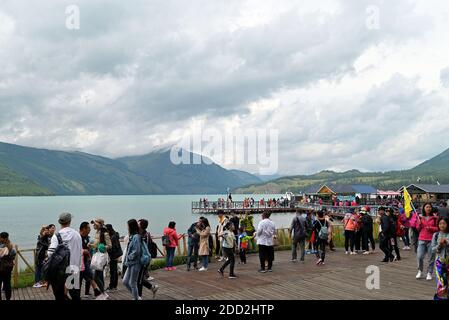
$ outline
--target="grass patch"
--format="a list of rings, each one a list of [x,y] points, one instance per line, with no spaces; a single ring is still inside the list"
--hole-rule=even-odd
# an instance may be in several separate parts
[[[20,272],[18,278],[17,285],[14,285],[14,283],[12,283],[13,288],[23,288],[30,287],[34,285],[35,275],[33,271],[29,268],[26,269],[21,271]]]

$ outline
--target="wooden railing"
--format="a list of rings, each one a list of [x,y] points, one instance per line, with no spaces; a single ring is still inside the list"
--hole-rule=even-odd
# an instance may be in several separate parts
[[[33,273],[35,272],[36,249],[21,249],[17,246],[15,246],[17,253],[15,260],[15,264],[12,275],[13,287],[17,287],[21,275]],[[281,228],[276,230],[277,239],[278,245],[285,247],[291,246],[292,242],[292,236],[288,228]],[[344,243],[344,229],[342,224],[337,222],[332,225],[333,229],[333,238],[334,242],[337,247],[342,247]],[[176,256],[188,256],[188,239],[187,235],[183,235],[176,250]],[[155,259],[160,259],[164,258],[166,254],[166,250],[161,242],[162,236],[156,236],[152,238],[158,244],[158,250],[159,256]],[[376,240],[378,237],[378,227],[376,223],[374,230]],[[22,271],[20,269],[21,262],[28,268]],[[216,245],[215,233],[211,233],[214,243],[214,248]],[[31,253],[32,253],[32,263],[25,255]],[[121,239],[122,245],[123,243],[123,239]]]

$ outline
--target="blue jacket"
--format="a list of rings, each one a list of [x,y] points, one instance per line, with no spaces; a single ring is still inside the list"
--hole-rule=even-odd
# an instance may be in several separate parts
[[[129,243],[128,241],[127,253],[125,258],[124,265],[129,267],[140,263],[141,251],[142,251],[141,244],[141,239],[140,235],[136,234],[131,236],[130,235]]]

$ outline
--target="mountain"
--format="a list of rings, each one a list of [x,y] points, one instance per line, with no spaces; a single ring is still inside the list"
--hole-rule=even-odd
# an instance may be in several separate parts
[[[258,183],[262,181],[255,176],[246,172],[237,170],[227,170],[214,163],[206,164],[203,159],[200,164],[193,164],[194,153],[187,153],[191,164],[183,164],[175,165],[170,160],[170,151],[161,151],[151,153],[146,155],[121,158],[116,159],[126,165],[128,169],[139,174],[147,179],[151,179],[158,182],[166,194],[179,194],[226,193],[227,188],[234,188],[252,183]]]
[[[247,194],[260,193],[284,193],[288,191],[296,193],[315,190],[324,184],[368,184],[380,189],[389,189],[396,190],[405,185],[419,182],[422,183],[436,184],[438,182],[442,184],[449,184],[449,149],[435,157],[409,170],[381,172],[369,172],[365,173],[357,170],[352,170],[344,172],[337,172],[325,170],[312,175],[302,175],[282,177],[271,181],[259,184],[253,184],[233,190],[234,193],[243,193]]]
[[[156,152],[143,156],[112,159],[80,152],[67,152],[33,148],[4,143],[0,143],[0,196],[47,195],[101,195],[182,194],[225,193],[227,188],[233,188],[261,181],[258,178],[246,172],[229,171],[215,164],[183,165],[177,166],[171,163],[169,151],[163,152]]]

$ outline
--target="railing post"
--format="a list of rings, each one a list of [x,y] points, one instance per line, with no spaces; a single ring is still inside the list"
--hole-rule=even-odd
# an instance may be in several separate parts
[[[187,256],[187,245],[186,236],[183,236],[183,255],[186,256]]]
[[[18,260],[19,255],[19,253],[18,255],[19,250],[17,245],[15,245],[15,249],[17,254],[16,254],[14,263],[13,276],[13,285],[16,289],[17,288],[19,275],[19,264],[18,266],[19,258]]]

